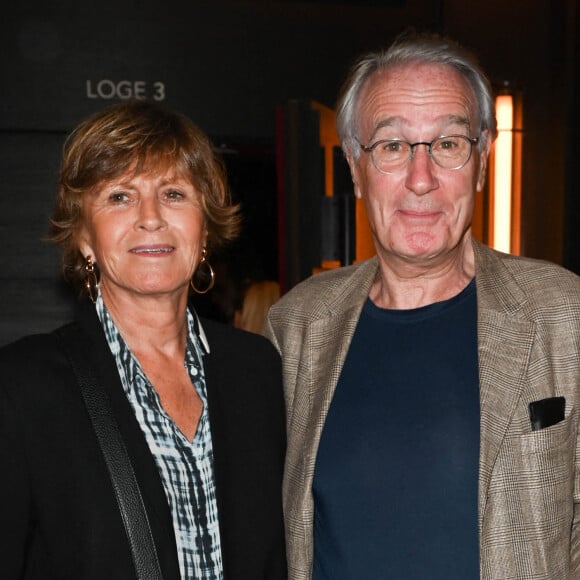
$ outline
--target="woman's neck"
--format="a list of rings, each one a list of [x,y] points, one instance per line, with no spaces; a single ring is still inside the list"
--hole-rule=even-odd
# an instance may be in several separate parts
[[[123,293],[111,292],[106,288],[101,288],[101,294],[106,308],[126,343],[133,352],[151,352],[155,351],[170,356],[176,355],[182,356],[185,351],[187,336],[187,293],[180,296],[128,296]]]

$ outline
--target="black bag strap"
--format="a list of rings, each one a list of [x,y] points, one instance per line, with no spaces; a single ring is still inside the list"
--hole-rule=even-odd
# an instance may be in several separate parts
[[[61,341],[82,392],[83,398],[106,463],[128,539],[138,580],[163,580],[157,553],[144,504],[130,459],[106,394],[96,379],[90,366],[86,361],[86,353],[91,349],[88,340],[74,322],[55,331]]]

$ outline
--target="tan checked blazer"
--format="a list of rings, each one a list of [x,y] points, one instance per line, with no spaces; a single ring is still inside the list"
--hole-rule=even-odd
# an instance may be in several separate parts
[[[484,580],[580,579],[580,448],[578,426],[580,414],[580,278],[552,264],[500,254],[474,241],[478,311],[478,344],[481,408],[481,437],[479,487],[480,578]],[[313,554],[313,518],[312,479],[321,431],[359,315],[377,270],[378,261],[374,258],[363,263],[314,276],[293,289],[272,308],[265,327],[269,337],[282,354],[287,408],[288,440],[284,496],[290,580],[310,580]],[[528,409],[529,402],[560,395],[566,397],[565,420],[540,431],[531,431]]]

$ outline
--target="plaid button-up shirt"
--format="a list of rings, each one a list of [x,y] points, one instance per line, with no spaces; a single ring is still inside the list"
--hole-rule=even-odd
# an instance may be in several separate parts
[[[187,311],[188,337],[184,363],[192,383],[202,401],[203,409],[193,442],[187,439],[164,410],[158,395],[118,330],[99,295],[96,306],[111,351],[115,359],[123,387],[146,439],[159,471],[172,516],[182,580],[222,580],[223,572],[213,462],[213,453],[207,405],[206,388],[202,358],[209,349],[201,326],[198,335],[193,314]]]

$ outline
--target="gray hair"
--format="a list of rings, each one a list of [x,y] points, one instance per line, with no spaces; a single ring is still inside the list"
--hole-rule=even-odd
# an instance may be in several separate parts
[[[360,94],[366,82],[377,72],[407,64],[428,63],[449,65],[456,69],[466,80],[473,90],[477,102],[478,128],[482,135],[479,145],[481,150],[486,144],[484,130],[488,131],[492,142],[497,136],[497,127],[491,86],[487,77],[479,65],[475,56],[454,41],[435,34],[413,34],[399,37],[388,49],[366,54],[355,62],[342,87],[337,103],[337,130],[344,153],[357,159],[360,153],[357,141],[357,111]]]

